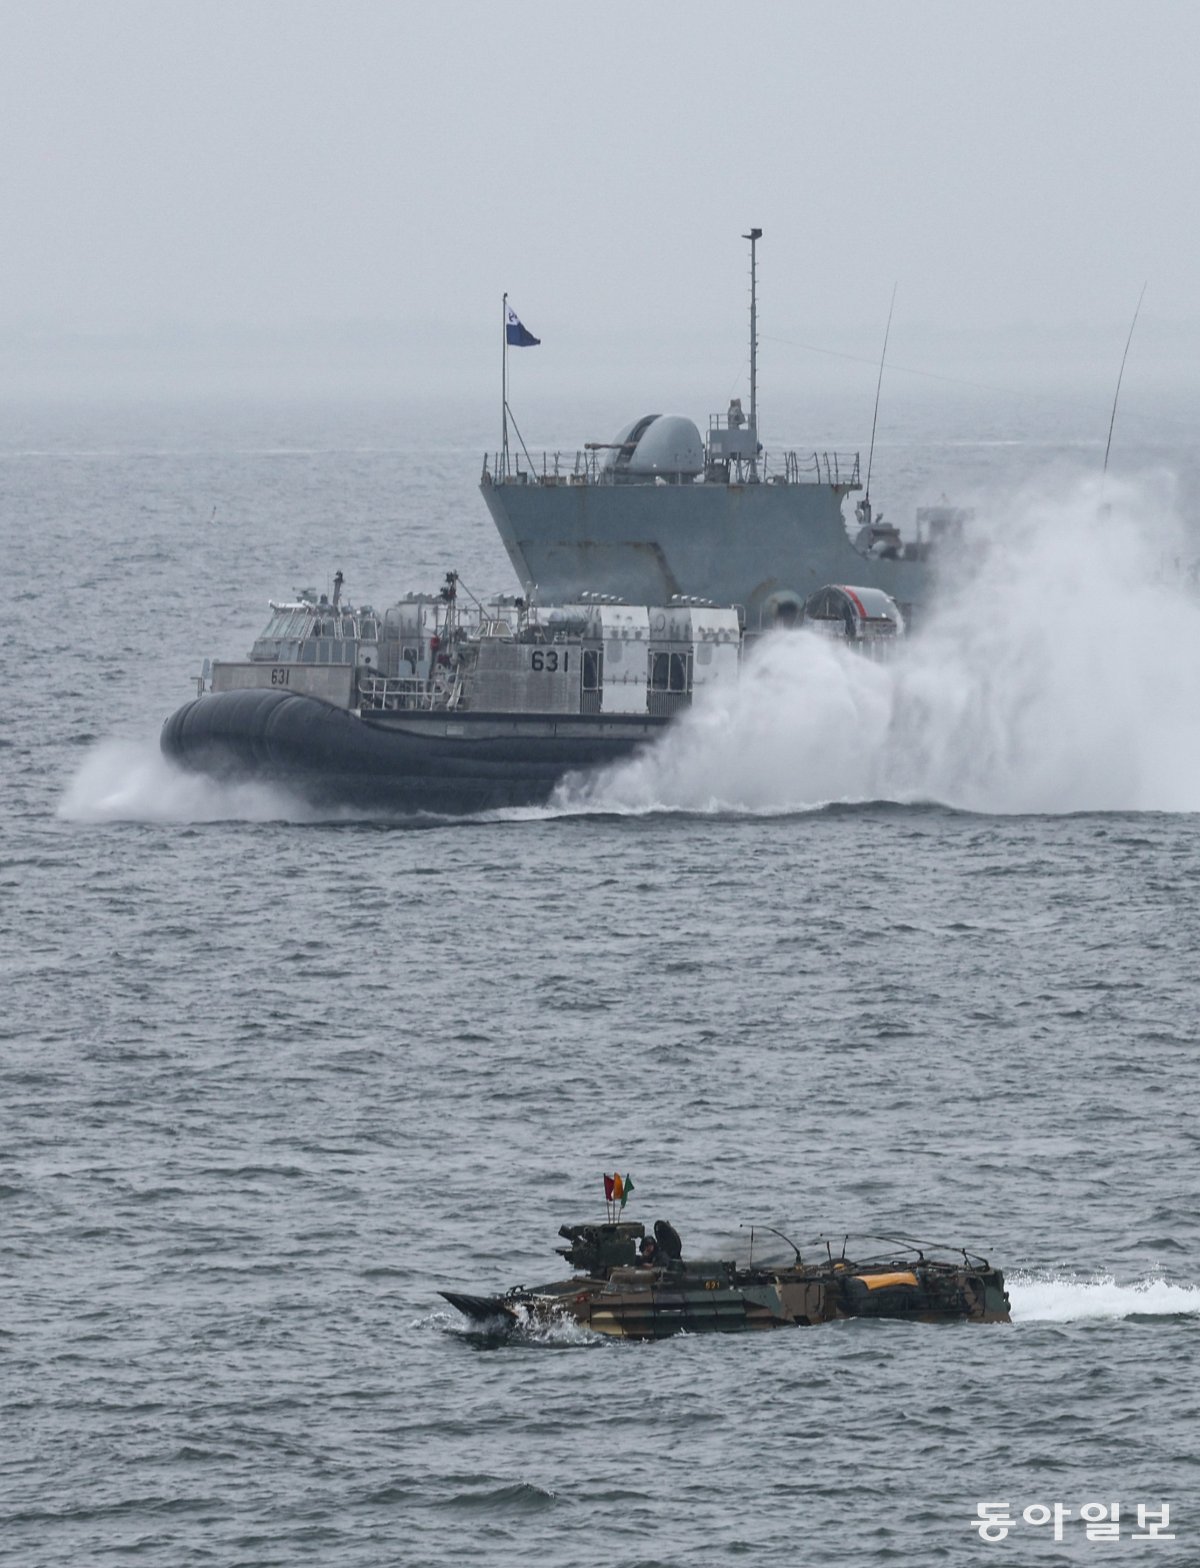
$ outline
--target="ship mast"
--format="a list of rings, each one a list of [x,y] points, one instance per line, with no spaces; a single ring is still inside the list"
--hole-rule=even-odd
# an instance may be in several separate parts
[[[508,473],[509,445],[508,440],[507,368],[508,353],[507,332],[507,291],[503,293],[502,310],[502,443],[500,459],[500,472],[502,477],[506,478]]]
[[[748,234],[742,236],[750,241],[751,253],[750,347],[750,426],[753,448],[750,464],[750,474],[752,481],[757,479],[757,454],[758,450],[757,427],[757,373],[756,369],[757,351],[756,270],[756,244],[763,234],[762,228],[752,228]]]

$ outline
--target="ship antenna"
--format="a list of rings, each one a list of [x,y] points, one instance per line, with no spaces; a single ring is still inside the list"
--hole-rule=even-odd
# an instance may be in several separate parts
[[[1119,371],[1113,402],[1102,473],[1106,475],[1107,471],[1120,389],[1126,362],[1133,334],[1148,284],[1144,282],[1132,319]]]
[[[867,521],[871,521],[870,504],[870,485],[882,380],[897,289],[897,284],[894,283],[885,332],[879,367],[873,417],[864,500]]]
[[[757,424],[757,322],[756,299],[756,243],[762,236],[762,228],[752,228],[749,233],[741,236],[750,241],[751,251],[750,355],[750,423],[754,452],[750,464],[751,480],[757,480],[758,429]]]

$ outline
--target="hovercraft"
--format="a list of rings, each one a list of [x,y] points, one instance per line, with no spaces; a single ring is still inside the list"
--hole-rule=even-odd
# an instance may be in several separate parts
[[[827,585],[802,602],[780,601],[763,630],[748,631],[740,608],[679,596],[660,606],[636,605],[599,593],[562,606],[538,605],[523,597],[478,600],[449,572],[438,594],[415,594],[381,611],[344,601],[339,570],[330,596],[306,589],[293,601],[271,602],[271,619],[244,660],[205,661],[195,697],[167,719],[160,738],[163,752],[186,769],[223,779],[279,785],[317,804],[452,813],[543,803],[568,773],[586,772],[622,759],[656,739],[692,703],[737,681],[744,652],[754,638],[798,628],[842,641],[869,657],[883,657],[905,626],[898,607],[879,590]]]

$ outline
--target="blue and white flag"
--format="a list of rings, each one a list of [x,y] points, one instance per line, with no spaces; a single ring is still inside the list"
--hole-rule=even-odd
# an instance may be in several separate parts
[[[523,347],[539,345],[540,340],[531,334],[523,325],[511,307],[506,308],[506,341],[509,346]]]

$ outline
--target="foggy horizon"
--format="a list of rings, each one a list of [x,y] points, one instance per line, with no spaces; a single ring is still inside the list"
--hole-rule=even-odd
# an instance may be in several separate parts
[[[7,4],[0,167],[8,209],[0,276],[0,382],[4,397],[389,394],[486,396],[498,375],[500,302],[505,291],[542,346],[515,356],[516,396],[605,395],[632,412],[665,399],[697,418],[748,392],[748,227],[759,227],[760,382],[764,395],[873,387],[893,284],[897,290],[887,381],[890,396],[929,394],[940,377],[1010,390],[1064,387],[1110,397],[1138,293],[1149,284],[1128,367],[1128,390],[1192,388],[1200,333],[1196,216],[1183,186],[1198,140],[1190,105],[1200,13],[1172,0],[1129,11],[1065,1],[1046,10],[1023,2],[986,15],[937,0],[902,7],[860,2],[833,15],[811,8],[609,7],[602,26],[538,0],[493,12],[455,5],[435,14],[387,5],[157,5],[125,0],[101,8],[57,0],[32,10]]]

